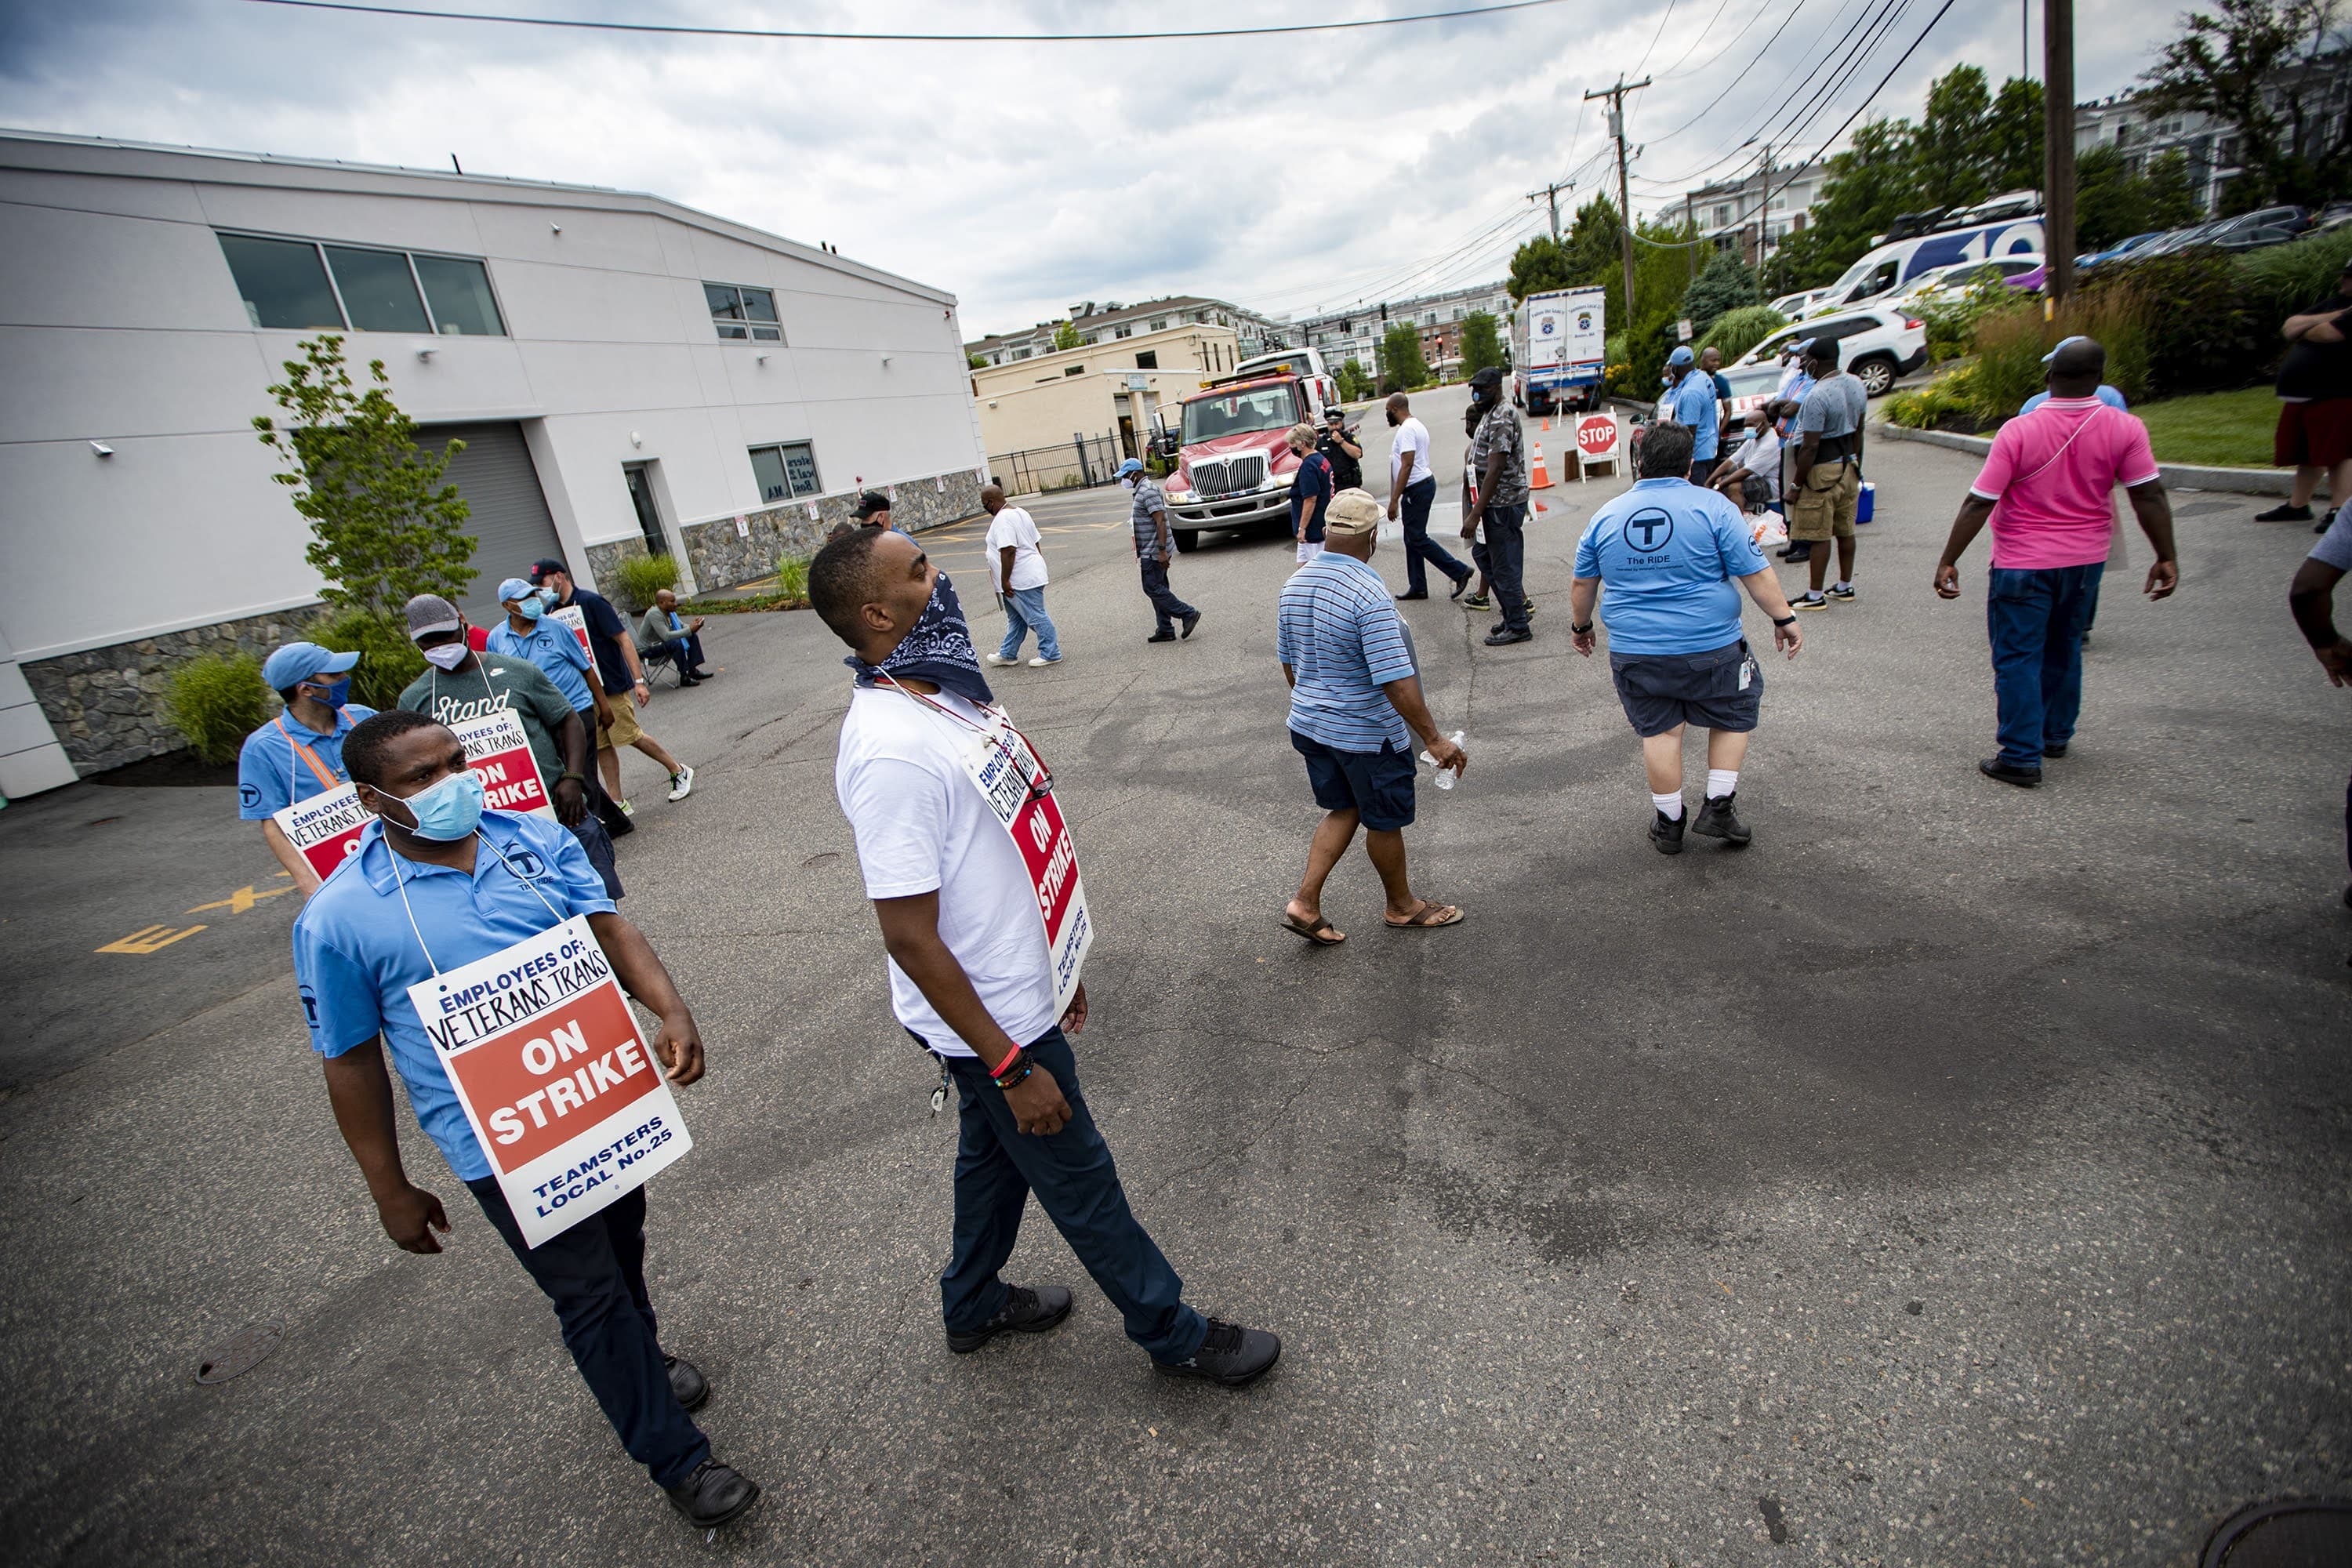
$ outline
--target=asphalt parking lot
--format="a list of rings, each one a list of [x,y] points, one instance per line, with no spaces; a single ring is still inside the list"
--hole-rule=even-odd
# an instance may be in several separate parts
[[[1569,649],[1566,587],[1576,530],[1619,480],[1559,485],[1528,531],[1537,641],[1496,650],[1444,599],[1409,606],[1434,712],[1472,753],[1461,789],[1424,793],[1409,843],[1416,889],[1468,911],[1455,929],[1385,931],[1370,865],[1348,860],[1326,897],[1349,943],[1315,952],[1276,927],[1317,815],[1284,731],[1271,606],[1290,559],[1276,541],[1213,541],[1175,564],[1175,589],[1207,612],[1192,640],[1153,647],[1115,493],[1041,501],[1064,665],[991,672],[1057,776],[1097,923],[1080,1066],[1135,1205],[1204,1309],[1280,1330],[1282,1366],[1240,1394],[1161,1381],[1034,1212],[1012,1275],[1073,1284],[1078,1309],[1055,1334],[950,1357],[938,1331],[953,1126],[926,1114],[931,1074],[889,1018],[879,942],[831,787],[843,651],[805,613],[714,620],[712,686],[658,696],[644,722],[701,776],[676,806],[632,757],[641,830],[620,845],[625,912],[647,931],[700,1017],[712,1071],[680,1099],[696,1150],[653,1185],[650,1271],[667,1342],[709,1373],[718,1452],[768,1487],[760,1510],[706,1546],[618,1452],[532,1288],[413,1128],[411,1173],[451,1202],[452,1250],[423,1258],[390,1247],[332,1126],[285,965],[294,901],[227,791],[70,788],[0,812],[0,910],[13,1038],[0,1056],[0,1348],[16,1462],[0,1486],[11,1560],[28,1563],[2189,1563],[2216,1521],[2256,1497],[2346,1492],[2352,1457],[2352,1237],[2346,1216],[2352,920],[2342,905],[2346,712],[2287,620],[2284,585],[2310,539],[2237,498],[2180,494],[2183,589],[2158,605],[2114,583],[2101,612],[2077,748],[2030,795],[1976,774],[1992,742],[1979,544],[1959,605],[1932,597],[1931,563],[1973,465],[1953,452],[1886,444],[1872,453],[1881,520],[1864,531],[1858,603],[1806,617],[1804,655],[1767,668],[1764,719],[1740,785],[1753,847],[1654,855],[1637,751],[1601,663]],[[984,651],[998,634],[971,526],[925,539],[957,575]],[[204,1357],[252,1324],[281,1331],[275,1353],[231,1383],[198,1384]]]

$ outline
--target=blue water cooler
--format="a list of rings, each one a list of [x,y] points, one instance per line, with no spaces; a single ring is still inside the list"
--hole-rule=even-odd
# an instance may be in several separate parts
[[[1874,521],[1874,483],[1865,480],[1861,487],[1855,520],[1857,523],[1866,523]]]

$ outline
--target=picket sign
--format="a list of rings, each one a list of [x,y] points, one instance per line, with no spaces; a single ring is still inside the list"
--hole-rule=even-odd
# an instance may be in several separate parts
[[[482,780],[488,808],[537,816],[555,821],[555,812],[527,735],[517,717],[509,710],[500,710],[448,726],[464,746],[468,767]]]
[[[642,1185],[693,1146],[663,1072],[585,916],[575,916],[500,952],[412,985],[408,993],[529,1247],[535,1247]]]
[[[322,881],[356,849],[361,833],[372,816],[359,803],[353,784],[348,783],[293,804],[272,814],[274,822]]]
[[[590,654],[593,667],[593,654],[584,613],[579,605],[552,608],[544,611],[542,618],[554,620],[570,628],[583,649]]]

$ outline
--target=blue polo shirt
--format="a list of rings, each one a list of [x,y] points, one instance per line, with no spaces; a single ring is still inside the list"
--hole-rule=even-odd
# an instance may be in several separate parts
[[[1670,655],[1711,651],[1741,639],[1740,590],[1730,579],[1762,571],[1767,565],[1738,509],[1720,493],[1675,478],[1644,479],[1599,509],[1579,540],[1573,571],[1578,579],[1600,578],[1604,587],[1599,613],[1609,632],[1611,652],[1627,655]]]
[[[1335,750],[1376,754],[1391,744],[1403,751],[1411,744],[1407,727],[1381,687],[1417,673],[1402,622],[1384,581],[1369,564],[1328,550],[1296,572],[1281,591],[1277,616],[1277,657],[1292,669],[1294,682],[1288,728]]]
[[[1719,431],[1714,383],[1706,373],[1694,369],[1685,374],[1666,395],[1663,409],[1676,422],[1693,428],[1695,434],[1694,462],[1714,458],[1718,452]]]
[[[340,757],[343,741],[359,721],[373,715],[374,709],[348,703],[337,710],[334,731],[325,735],[312,731],[287,711],[255,731],[243,742],[238,763],[239,817],[246,821],[266,820],[286,806],[328,791],[348,780]],[[317,757],[332,777],[332,783],[324,782],[297,749],[298,743]]]
[[[2102,383],[2096,387],[2095,395],[2098,401],[2119,411],[2128,412],[2128,402],[2118,388]],[[2033,395],[2021,405],[2019,410],[2020,416],[2031,413],[2049,400],[2052,395],[2046,390]]]
[[[407,994],[413,984],[501,951],[572,916],[614,911],[600,877],[572,834],[551,821],[492,810],[483,814],[474,874],[397,858],[385,842],[380,822],[368,823],[356,851],[334,871],[297,917],[292,934],[295,971],[315,1051],[333,1058],[382,1034],[422,1129],[437,1144],[457,1177],[470,1182],[493,1173]],[[431,962],[419,944],[419,932],[431,948]]]
[[[1330,503],[1334,494],[1334,473],[1328,459],[1318,451],[1306,454],[1295,472],[1289,497],[1290,521],[1294,537],[1297,534],[1301,515],[1309,498],[1317,498],[1317,511],[1305,532],[1306,542],[1321,542]]]
[[[490,653],[526,659],[542,671],[576,712],[586,712],[595,706],[584,673],[592,668],[591,655],[571,630],[559,622],[541,620],[529,634],[516,633],[509,621],[503,619],[487,631],[486,648]]]

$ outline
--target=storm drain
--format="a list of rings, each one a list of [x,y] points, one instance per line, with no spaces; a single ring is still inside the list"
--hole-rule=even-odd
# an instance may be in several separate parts
[[[2335,1568],[2352,1562],[2352,1501],[2299,1500],[2256,1504],[2240,1511],[2215,1531],[2200,1561],[2200,1568]]]
[[[283,1331],[277,1324],[262,1323],[247,1327],[203,1359],[195,1373],[198,1384],[212,1384],[226,1383],[247,1373],[272,1353],[282,1341]]]

